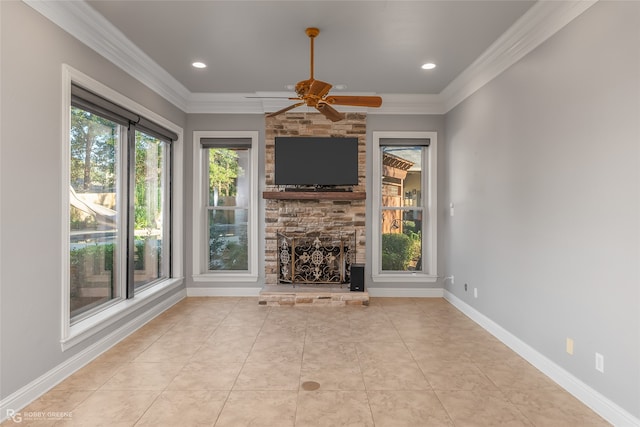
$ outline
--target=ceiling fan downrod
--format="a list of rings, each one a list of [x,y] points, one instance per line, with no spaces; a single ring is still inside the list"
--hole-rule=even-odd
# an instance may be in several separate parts
[[[315,38],[319,33],[320,32],[318,28],[310,27],[305,30],[306,33],[310,39],[310,80],[314,80],[314,40]]]

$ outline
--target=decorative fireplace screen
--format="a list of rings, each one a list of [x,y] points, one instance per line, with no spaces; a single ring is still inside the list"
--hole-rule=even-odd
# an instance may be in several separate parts
[[[350,283],[350,266],[355,257],[355,233],[338,237],[325,237],[318,234],[308,234],[303,236],[289,237],[278,232],[278,252],[279,282],[291,284],[341,284]]]

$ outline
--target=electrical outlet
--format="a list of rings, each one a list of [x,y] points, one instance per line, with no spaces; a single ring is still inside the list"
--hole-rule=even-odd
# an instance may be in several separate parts
[[[596,352],[595,355],[595,369],[602,373],[604,373],[604,356],[601,354]]]
[[[474,298],[478,298],[478,289],[476,288],[474,288]]]
[[[468,289],[468,285],[466,282],[464,285],[464,290],[467,291]]]
[[[574,343],[573,339],[569,338],[566,338],[566,351],[569,355],[573,355],[574,349]]]

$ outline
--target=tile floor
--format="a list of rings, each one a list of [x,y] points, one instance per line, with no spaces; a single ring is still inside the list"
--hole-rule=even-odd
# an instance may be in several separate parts
[[[372,298],[370,307],[269,307],[257,305],[257,298],[187,298],[168,310],[21,411],[24,420],[19,425],[134,426],[256,426],[260,427],[313,426],[392,426],[605,426],[606,422],[442,299]],[[39,413],[60,412],[62,419],[36,419]],[[320,384],[319,390],[307,391],[301,385],[309,380]]]

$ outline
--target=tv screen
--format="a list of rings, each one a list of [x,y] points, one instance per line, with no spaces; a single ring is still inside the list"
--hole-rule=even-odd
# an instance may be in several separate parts
[[[275,137],[275,185],[320,186],[358,185],[358,139],[354,137]]]

